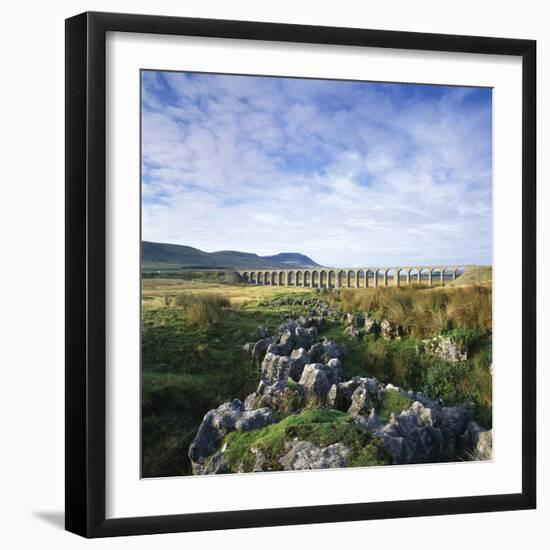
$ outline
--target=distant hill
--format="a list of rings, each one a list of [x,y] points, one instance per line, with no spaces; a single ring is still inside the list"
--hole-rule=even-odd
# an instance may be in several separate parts
[[[260,256],[256,254],[237,251],[221,251],[209,253],[192,247],[180,245],[142,241],[142,268],[151,269],[160,269],[184,267],[191,268],[233,268],[237,269],[248,268],[266,269],[285,268],[296,268],[319,267],[319,265],[310,258],[300,253],[282,253],[270,256]]]

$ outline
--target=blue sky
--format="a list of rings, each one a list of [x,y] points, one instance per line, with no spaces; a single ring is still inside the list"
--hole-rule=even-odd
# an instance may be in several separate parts
[[[265,255],[281,252],[301,252],[326,266],[346,266],[457,263],[492,263],[492,98],[490,89],[441,86],[300,79],[173,72],[142,71],[142,152],[143,240],[190,245],[206,251],[239,250]]]

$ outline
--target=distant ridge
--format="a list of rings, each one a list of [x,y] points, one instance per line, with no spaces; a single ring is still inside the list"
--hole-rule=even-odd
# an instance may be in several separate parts
[[[317,263],[307,256],[299,253],[285,252],[269,256],[260,256],[256,254],[238,251],[219,251],[210,253],[188,246],[164,243],[156,243],[142,240],[142,268],[175,268],[179,267],[196,268],[233,268],[237,269],[250,268],[263,268],[267,269],[280,268],[292,268],[299,267],[303,268],[320,267]]]

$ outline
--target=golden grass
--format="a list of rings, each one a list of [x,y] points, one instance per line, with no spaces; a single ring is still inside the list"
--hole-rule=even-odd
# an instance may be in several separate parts
[[[213,324],[221,320],[224,314],[226,309],[230,307],[230,303],[228,299],[222,295],[211,293],[181,293],[176,296],[171,303],[178,307],[182,307],[189,322],[193,326],[205,327]]]
[[[302,292],[309,289],[298,287],[289,287],[242,285],[235,285],[173,279],[142,279],[142,304],[144,308],[165,306],[165,300],[170,301],[180,294],[205,294],[222,295],[228,299],[232,305],[242,305],[251,302],[265,299],[277,293],[283,292],[287,293]]]
[[[444,287],[430,288],[414,285],[401,287],[376,288],[366,289],[342,289],[340,293],[329,296],[329,300],[335,305],[339,305],[345,311],[356,311],[367,312],[379,320],[388,319],[409,329],[413,336],[425,336],[435,334],[452,328],[465,328],[492,331],[492,292],[490,287],[476,285],[457,287]]]

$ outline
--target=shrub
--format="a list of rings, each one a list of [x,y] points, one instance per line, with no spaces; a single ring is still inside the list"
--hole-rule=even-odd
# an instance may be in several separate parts
[[[437,397],[442,399],[449,404],[457,404],[466,402],[475,399],[477,393],[474,384],[470,375],[470,366],[466,363],[449,363],[441,361],[435,362],[426,370],[422,391],[433,398]]]

